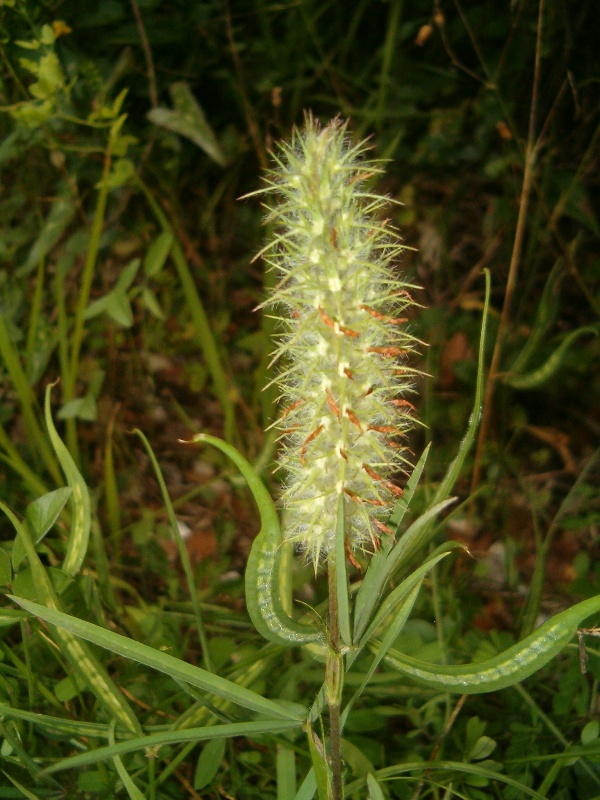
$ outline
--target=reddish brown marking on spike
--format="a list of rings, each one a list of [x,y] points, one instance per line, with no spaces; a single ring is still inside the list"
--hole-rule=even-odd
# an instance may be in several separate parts
[[[366,397],[370,396],[369,395],[373,393],[374,390],[372,386],[361,396]]]
[[[365,173],[361,173],[356,175],[349,181],[349,185],[353,185],[356,182],[360,180],[367,180],[376,175],[376,172],[367,172]]]
[[[357,338],[360,336],[359,332],[347,327],[340,324],[341,325],[338,325],[339,330],[345,335],[353,338]]]
[[[296,408],[306,401],[303,399],[299,399],[284,409],[281,415],[280,420],[284,420],[288,415],[290,413]]]
[[[352,423],[357,426],[361,433],[363,432],[362,426],[359,420],[352,410],[346,407],[345,412]]]
[[[309,434],[304,441],[301,447],[300,452],[300,461],[303,467],[305,464],[305,459],[304,457],[308,444],[316,438],[323,429],[325,425],[321,424],[321,425]]]
[[[344,460],[348,461],[348,458],[346,453],[344,449],[340,447],[339,449],[338,447],[338,451],[340,455]]]
[[[364,304],[360,304],[360,308],[368,313],[368,314],[377,319],[385,319],[385,315],[384,315],[372,308]]]
[[[300,316],[299,312],[295,309],[291,311],[291,316],[295,319],[299,319],[300,317]]]
[[[394,318],[383,314],[370,307],[363,304],[359,307],[370,315],[375,318],[383,321],[389,324],[394,325],[399,325],[404,324],[408,322],[408,318]]]
[[[377,528],[381,531],[390,535],[393,537],[395,536],[394,532],[387,526],[383,523],[376,519],[373,519],[373,522]]]
[[[369,426],[368,430],[371,430],[382,433],[398,434],[401,432],[398,429],[392,426]]]
[[[411,303],[415,303],[412,297],[409,292],[403,289],[400,289],[395,292],[398,296],[406,297]]]
[[[387,440],[385,445],[393,449],[400,450],[406,450],[407,448],[403,445],[399,443],[393,441]]]
[[[361,498],[353,492],[346,488],[344,488],[343,491],[347,496],[355,502],[361,504],[359,503],[363,503],[363,499]]]
[[[389,481],[384,481],[384,485],[395,495],[399,497],[403,496],[404,493],[402,489],[394,484],[393,482]]]
[[[407,408],[412,411],[416,412],[416,408],[410,401],[403,399],[394,399],[390,402],[394,405],[400,408]]]
[[[346,555],[351,564],[362,574],[363,571],[359,563],[355,559],[352,553],[348,537],[346,537],[345,541],[345,545]]]
[[[352,372],[352,371],[347,368],[344,368],[343,371],[347,378],[351,380],[352,380],[354,376]]]
[[[337,232],[334,226],[331,229],[331,238],[334,249],[338,250]]]
[[[361,504],[366,503],[372,505],[381,507],[385,507],[386,503],[383,501],[375,499],[369,499],[361,497],[356,494],[350,490],[344,487],[343,492],[355,502]]]
[[[362,467],[367,474],[373,479],[377,481],[382,481],[383,479],[380,475],[373,470],[368,464],[362,463]]]
[[[322,320],[326,326],[335,331],[335,324],[333,320],[327,315],[321,306],[318,307],[319,314]]]
[[[335,416],[339,423],[341,416],[340,418],[340,413],[339,409],[334,400],[328,387],[325,389],[327,402],[330,409]]]
[[[371,347],[367,348],[367,352],[380,354],[385,357],[395,357],[407,354],[407,350],[396,347],[390,346],[388,347]]]

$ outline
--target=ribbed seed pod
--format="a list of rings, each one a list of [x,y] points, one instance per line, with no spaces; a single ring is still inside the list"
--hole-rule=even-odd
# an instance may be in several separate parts
[[[378,212],[389,203],[385,197],[375,194],[364,184],[381,171],[376,162],[365,160],[366,142],[353,146],[346,133],[347,125],[337,118],[323,128],[309,115],[303,131],[294,131],[291,143],[282,143],[275,157],[276,168],[268,172],[266,191],[278,201],[267,209],[276,233],[262,253],[269,266],[278,272],[281,279],[263,306],[275,308],[282,328],[274,356],[281,368],[276,380],[281,390],[282,412],[277,423],[283,443],[279,460],[287,476],[282,498],[284,534],[318,564],[334,546],[338,499],[343,496],[348,550],[374,551],[385,528],[385,518],[402,491],[392,482],[392,475],[408,466],[403,438],[411,424],[412,404],[403,396],[412,391],[411,377],[416,372],[403,364],[418,342],[406,330],[405,309],[413,303],[408,291],[411,287],[396,277],[391,266],[403,249],[400,239]]]

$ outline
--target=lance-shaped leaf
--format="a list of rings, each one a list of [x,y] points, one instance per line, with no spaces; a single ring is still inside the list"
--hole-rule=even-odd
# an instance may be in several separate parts
[[[91,623],[18,597],[10,597],[13,601],[34,615],[59,628],[117,654],[150,667],[207,692],[219,696],[245,708],[280,719],[291,720],[302,720],[307,712],[301,706],[288,704],[279,704],[237,684],[144,644],[140,643]]]
[[[575,634],[581,622],[591,615],[600,611],[600,594],[573,606],[548,620],[527,637],[496,656],[481,662],[465,665],[438,665],[422,661],[390,649],[384,660],[390,666],[420,683],[452,693],[465,694],[476,694],[499,690],[520,682],[544,666],[565,647]]]

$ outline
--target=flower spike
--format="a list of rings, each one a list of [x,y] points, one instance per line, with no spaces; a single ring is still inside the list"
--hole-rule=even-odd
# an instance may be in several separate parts
[[[338,502],[343,501],[348,553],[376,550],[381,534],[389,531],[384,522],[402,490],[393,483],[394,474],[405,469],[407,448],[398,441],[414,423],[412,404],[404,396],[414,390],[408,376],[417,371],[400,368],[419,343],[406,329],[406,310],[414,304],[409,289],[415,288],[399,279],[392,266],[404,248],[389,219],[381,220],[376,213],[387,205],[386,198],[365,189],[365,182],[383,171],[377,163],[366,159],[367,143],[352,144],[347,133],[347,124],[336,118],[324,128],[308,114],[303,131],[295,130],[291,142],[280,144],[273,171],[268,172],[266,192],[275,198],[266,218],[276,229],[274,240],[263,250],[269,268],[277,270],[279,281],[263,307],[274,308],[281,327],[274,359],[282,365],[278,378],[283,410],[277,423],[283,443],[279,460],[287,476],[282,498],[284,536],[305,552],[315,565],[334,549]]]

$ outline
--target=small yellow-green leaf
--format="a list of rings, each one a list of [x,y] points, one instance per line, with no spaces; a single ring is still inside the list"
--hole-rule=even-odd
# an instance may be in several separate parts
[[[600,734],[600,722],[597,720],[592,720],[585,725],[581,732],[580,738],[581,742],[584,746],[589,745],[596,741]]]
[[[146,275],[151,278],[157,275],[162,270],[170,252],[174,241],[173,233],[169,230],[165,230],[153,241],[148,249],[144,262],[144,270]]]

